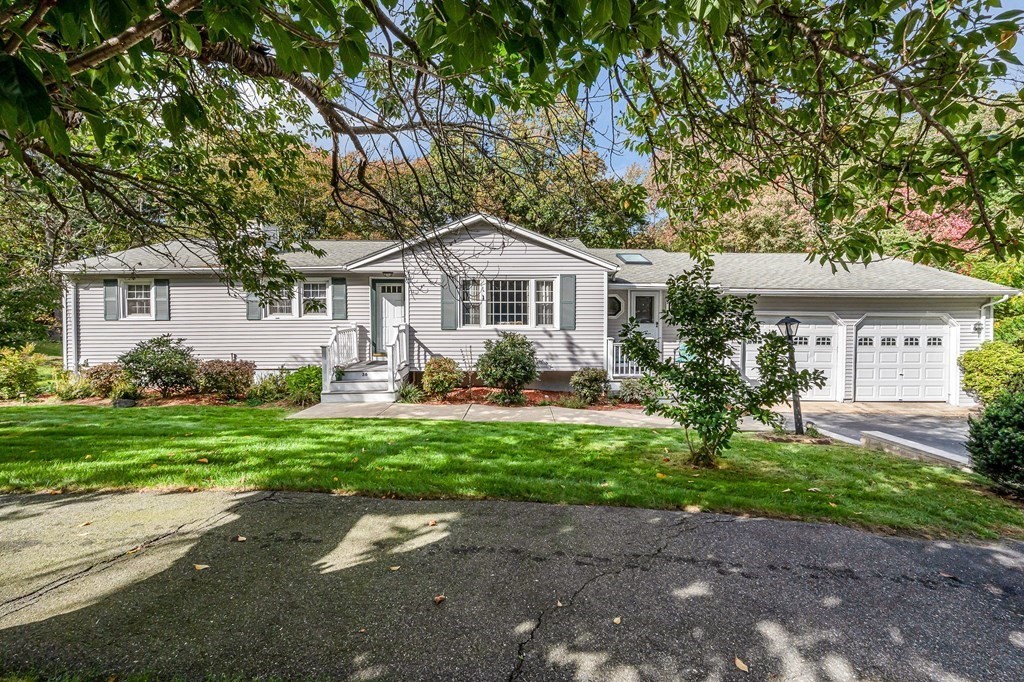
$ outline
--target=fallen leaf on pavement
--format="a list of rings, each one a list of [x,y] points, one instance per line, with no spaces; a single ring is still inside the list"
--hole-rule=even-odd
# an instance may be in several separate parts
[[[749,669],[747,665],[743,661],[737,657],[735,657],[734,662],[735,666],[740,670],[746,673],[749,673]]]
[[[231,538],[232,541],[239,542],[245,542],[246,540],[246,536],[236,535]]]
[[[197,571],[201,571],[209,568],[210,566],[209,565],[199,564],[194,564],[194,569]]]
[[[557,601],[556,602],[556,607],[560,608],[564,606],[562,602],[559,600]]]
[[[701,507],[697,505],[688,505],[684,507],[684,511],[688,513],[701,513]]]
[[[442,594],[441,594],[434,597],[434,603],[438,605],[439,605],[446,600],[446,596]]]
[[[359,633],[364,633],[366,632],[366,628],[360,628],[359,631]]]
[[[399,565],[395,565],[393,566],[389,566],[388,569],[390,571],[397,571],[401,568],[400,567]]]
[[[435,520],[430,520],[427,525],[430,526],[435,526],[437,525],[437,521]]]
[[[617,625],[621,624],[621,617],[616,617],[613,619],[613,623]]]

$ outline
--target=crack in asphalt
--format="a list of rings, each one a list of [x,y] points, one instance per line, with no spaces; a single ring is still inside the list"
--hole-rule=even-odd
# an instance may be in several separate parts
[[[13,597],[0,602],[0,620],[28,607],[36,603],[44,596],[88,576],[96,574],[129,557],[138,555],[172,537],[182,534],[183,529],[189,528],[188,532],[199,532],[216,525],[219,520],[233,513],[242,506],[265,501],[273,501],[276,491],[258,497],[240,501],[229,509],[220,511],[204,518],[190,520],[169,531],[147,539],[134,547],[70,573],[59,577],[25,594]]]
[[[703,522],[688,526],[689,516],[671,524],[670,528],[676,528],[680,530],[669,534],[650,552],[629,556],[625,562],[614,568],[599,572],[584,581],[563,603],[545,607],[539,612],[526,636],[518,643],[515,666],[507,678],[508,682],[515,682],[522,673],[527,648],[535,639],[544,622],[545,617],[554,609],[559,610],[571,607],[575,601],[590,585],[603,578],[610,576],[616,576],[628,570],[643,570],[649,567],[667,548],[671,542],[684,534],[710,522]],[[732,518],[715,522],[733,522]]]

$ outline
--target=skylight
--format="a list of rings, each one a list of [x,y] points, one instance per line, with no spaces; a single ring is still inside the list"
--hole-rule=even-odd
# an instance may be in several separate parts
[[[651,261],[641,254],[637,253],[618,253],[617,256],[624,264],[646,265],[650,265]]]

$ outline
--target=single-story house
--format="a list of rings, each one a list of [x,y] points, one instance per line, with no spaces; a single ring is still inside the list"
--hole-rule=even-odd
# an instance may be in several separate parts
[[[614,383],[639,372],[622,353],[617,334],[630,317],[660,344],[667,358],[679,348],[676,332],[660,322],[666,280],[693,265],[687,254],[657,250],[588,248],[579,241],[553,239],[486,215],[473,215],[408,242],[319,240],[313,244],[323,255],[301,252],[280,254],[303,279],[280,299],[265,303],[225,285],[208,255],[191,243],[171,242],[68,263],[60,267],[68,282],[64,304],[64,366],[73,370],[112,361],[139,341],[166,333],[186,339],[200,357],[253,360],[260,372],[320,363],[324,368],[324,401],[394,400],[396,390],[432,356],[449,356],[469,370],[483,350],[483,342],[503,330],[519,331],[535,343],[544,385],[564,385],[569,375],[582,367],[606,367]],[[823,370],[827,385],[809,392],[804,399],[830,401],[932,401],[966,405],[971,399],[962,392],[956,358],[993,336],[993,303],[1017,291],[988,282],[900,260],[884,260],[837,270],[808,261],[806,254],[717,254],[714,277],[725,292],[756,295],[756,311],[767,328],[788,314],[802,321],[795,342],[798,366]],[[737,348],[736,362],[749,377],[756,380],[756,347]]]

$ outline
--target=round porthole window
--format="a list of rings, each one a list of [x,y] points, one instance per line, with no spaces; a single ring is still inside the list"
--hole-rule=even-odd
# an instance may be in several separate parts
[[[616,296],[609,296],[607,302],[608,317],[617,317],[622,312],[623,304],[622,300]]]

